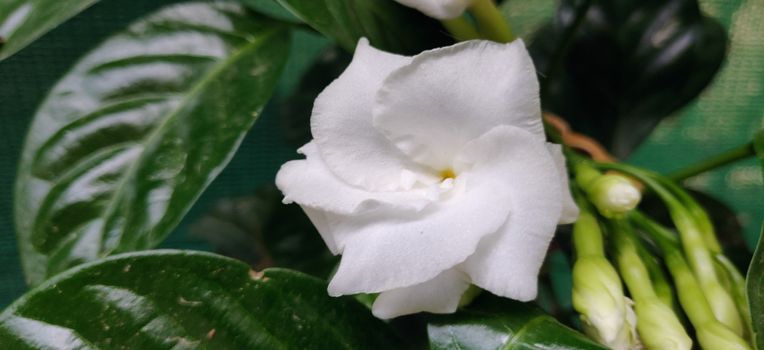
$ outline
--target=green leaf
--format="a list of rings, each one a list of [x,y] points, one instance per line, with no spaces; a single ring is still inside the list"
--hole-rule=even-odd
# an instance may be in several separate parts
[[[596,138],[620,158],[625,158],[653,129],[659,122],[690,102],[707,86],[718,71],[724,59],[728,41],[725,29],[717,20],[702,13],[697,0],[677,0],[655,1],[626,0],[615,2],[604,0],[562,0],[553,22],[537,33],[529,48],[540,75],[544,108],[564,118],[579,131]]]
[[[217,202],[212,211],[191,226],[191,233],[204,238],[213,244],[219,253],[244,261],[258,269],[275,266],[293,269],[323,278],[327,278],[339,260],[329,251],[318,232],[300,207],[296,204],[283,205],[283,196],[274,184],[268,184],[259,188],[254,195],[227,199]]]
[[[218,2],[197,2],[168,7],[131,25],[126,31],[111,38],[83,58],[53,89],[35,115],[24,149],[16,184],[15,213],[23,266],[29,282],[35,284],[69,267],[110,254],[154,247],[175,227],[205,188],[225,166],[272,93],[289,47],[289,33],[276,22],[255,17],[238,5]]]
[[[415,54],[427,49],[446,45],[454,41],[444,35],[445,31],[438,22],[425,16],[418,12],[389,0],[277,0],[282,5],[305,22],[323,34],[336,40],[338,44],[350,52],[354,50],[358,40],[363,37],[368,38],[372,46],[382,50],[403,54]]]
[[[295,23],[301,23],[301,21],[293,14],[277,3],[276,0],[239,0],[237,1],[252,9],[260,13],[275,19]]]
[[[759,239],[758,244],[751,262],[746,279],[747,283],[747,296],[752,318],[753,337],[756,349],[760,350],[764,350],[764,225],[762,225],[762,231]]]
[[[278,110],[285,140],[298,148],[313,139],[310,128],[310,119],[314,102],[318,95],[335,79],[341,74],[350,63],[352,56],[337,46],[332,46],[326,49],[300,80],[295,92],[283,102]]]
[[[121,255],[77,267],[47,281],[12,304],[0,316],[0,349],[320,349],[389,349],[400,348],[398,341],[384,323],[372,316],[366,308],[348,297],[332,298],[327,295],[325,282],[290,270],[272,269],[261,272],[251,271],[245,263],[207,253],[176,251],[151,251]]]
[[[64,22],[96,2],[98,0],[2,0],[0,4],[0,60],[7,58],[58,25]]]
[[[759,159],[762,165],[762,176],[764,176],[764,129],[757,132],[754,136],[753,141],[753,145],[754,151],[756,155]]]
[[[594,342],[582,334],[563,325],[534,306],[488,295],[484,293],[467,308],[453,315],[433,316],[428,326],[431,349],[443,349],[486,350],[491,349],[516,350],[540,350],[544,349],[567,350],[577,349],[594,350],[602,350],[606,348]]]

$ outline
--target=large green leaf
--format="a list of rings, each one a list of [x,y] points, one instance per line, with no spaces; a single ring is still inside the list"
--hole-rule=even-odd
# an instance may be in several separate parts
[[[692,100],[707,86],[720,68],[726,53],[727,38],[725,29],[717,20],[702,13],[697,0],[670,0],[662,1],[624,0],[615,2],[607,0],[562,0],[555,19],[536,35],[529,48],[541,75],[542,97],[544,108],[565,118],[578,130],[596,138],[620,157],[625,157],[646,137],[660,121]]]
[[[746,283],[749,305],[751,313],[752,321],[753,336],[756,349],[760,350],[764,350],[764,226],[763,224],[761,235],[747,274]]]
[[[404,54],[414,54],[426,49],[445,45],[453,41],[444,35],[445,31],[437,22],[412,9],[402,6],[391,0],[276,0],[302,20],[323,34],[334,39],[345,49],[352,52],[361,37],[366,37],[374,47],[387,51]]]
[[[24,47],[45,33],[83,10],[98,0],[2,0],[0,4],[0,60],[6,58]]]
[[[276,22],[252,16],[238,5],[218,2],[197,2],[168,7],[132,25],[124,32],[111,38],[83,58],[53,89],[36,114],[23,153],[16,185],[15,212],[23,265],[29,282],[35,284],[74,265],[112,253],[144,249],[155,246],[174,228],[207,185],[212,181],[227,163],[271,94],[288,51],[288,32]]]
[[[302,349],[397,349],[401,346],[385,324],[373,317],[365,307],[348,297],[332,298],[327,295],[325,282],[290,270],[270,269],[259,273],[251,270],[242,262],[207,253],[175,251],[150,251],[122,255],[74,268],[44,283],[11,305],[0,316],[0,349]]]
[[[483,294],[467,308],[455,314],[433,317],[428,326],[431,349],[441,349],[486,350],[491,349],[514,350],[540,350],[544,349],[567,350],[579,349],[588,350],[602,350],[606,348],[594,342],[582,334],[561,324],[551,316],[545,314],[534,306]]]

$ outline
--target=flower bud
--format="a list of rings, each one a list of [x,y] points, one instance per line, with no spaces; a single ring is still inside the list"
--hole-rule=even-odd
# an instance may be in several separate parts
[[[637,318],[637,327],[642,343],[649,349],[675,350],[684,349],[688,350],[692,348],[692,341],[688,336],[673,310],[657,298],[647,298],[636,301],[635,307]],[[724,347],[711,347],[710,349],[729,349]]]
[[[751,348],[747,343],[730,329],[718,322],[707,322],[696,329],[696,334],[699,342],[703,349],[750,350]]]
[[[578,258],[574,266],[572,275],[573,279],[573,306],[581,315],[581,319],[584,324],[588,334],[607,347],[618,350],[627,350],[632,348],[636,338],[627,319],[627,302],[623,292],[620,279],[615,269],[605,258],[597,256],[587,256]]]
[[[610,217],[621,215],[635,208],[639,203],[641,199],[641,194],[638,188],[627,178],[623,176],[614,174],[603,174],[587,186],[586,190],[590,198],[599,211],[603,216]]]

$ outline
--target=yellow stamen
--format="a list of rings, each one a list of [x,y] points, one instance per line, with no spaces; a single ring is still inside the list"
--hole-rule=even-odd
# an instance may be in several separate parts
[[[449,168],[441,171],[439,175],[440,175],[442,181],[443,180],[450,179],[454,179],[456,176],[455,172],[450,168]]]

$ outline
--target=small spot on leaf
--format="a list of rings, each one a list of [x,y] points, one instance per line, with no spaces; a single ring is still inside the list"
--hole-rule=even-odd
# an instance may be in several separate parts
[[[250,270],[249,273],[250,277],[254,280],[259,281],[266,282],[270,279],[268,277],[264,276],[264,272],[260,271]]]
[[[181,296],[178,297],[178,302],[180,305],[194,307],[200,306],[203,303],[200,301],[191,301],[186,299]]]

